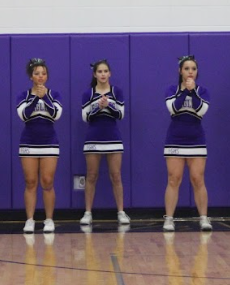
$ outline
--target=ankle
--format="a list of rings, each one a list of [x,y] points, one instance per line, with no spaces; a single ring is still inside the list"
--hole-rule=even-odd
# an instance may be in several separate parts
[[[173,216],[164,215],[164,218],[169,220],[173,219]]]
[[[201,220],[202,219],[206,219],[207,217],[207,215],[200,215]]]

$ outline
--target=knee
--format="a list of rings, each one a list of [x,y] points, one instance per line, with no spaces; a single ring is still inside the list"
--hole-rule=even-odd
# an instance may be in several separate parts
[[[169,175],[168,178],[168,185],[172,187],[173,188],[178,188],[180,185],[182,180],[182,176],[178,175]]]
[[[34,192],[32,191],[36,191],[38,183],[37,179],[35,178],[28,178],[30,179],[26,179],[25,184],[26,182],[26,187],[27,191]]]
[[[45,177],[42,177],[40,182],[41,184],[42,189],[47,191],[52,190],[53,186],[53,178],[48,176],[43,176]]]
[[[121,173],[120,172],[116,172],[114,173],[110,173],[110,177],[112,184],[113,184],[117,185],[121,183]]]
[[[98,177],[98,173],[87,173],[87,177],[86,178],[87,182],[89,182],[91,184],[96,184]]]
[[[190,176],[191,185],[192,184],[194,189],[197,190],[203,187],[204,185],[204,179],[203,175],[194,175]]]

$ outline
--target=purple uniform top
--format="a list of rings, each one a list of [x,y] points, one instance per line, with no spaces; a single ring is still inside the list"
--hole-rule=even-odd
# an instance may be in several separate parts
[[[59,156],[59,149],[58,140],[54,126],[54,122],[59,119],[62,113],[61,97],[59,93],[55,91],[49,89],[47,93],[43,98],[39,98],[38,96],[31,94],[31,90],[26,91],[20,94],[17,98],[17,111],[19,116],[21,120],[25,122],[25,126],[22,132],[20,140],[20,147],[19,152],[20,156],[34,156],[38,157],[47,156]]]
[[[173,85],[168,88],[166,92],[166,105],[170,113],[172,119],[169,127],[167,133],[165,145],[165,156],[180,156],[184,157],[195,156],[207,156],[205,133],[201,123],[203,116],[207,112],[209,105],[210,98],[209,93],[206,88],[200,86],[196,86],[196,88],[190,91],[186,89],[182,91],[178,86]]]
[[[94,88],[88,90],[83,94],[82,101],[82,120],[88,123],[88,128],[84,148],[84,152],[99,153],[123,152],[123,146],[120,132],[118,128],[116,120],[119,119],[119,120],[123,119],[124,115],[124,100],[122,90],[115,86],[111,86],[110,91],[104,95],[108,96],[109,106],[100,110],[98,102],[102,95],[96,92]]]

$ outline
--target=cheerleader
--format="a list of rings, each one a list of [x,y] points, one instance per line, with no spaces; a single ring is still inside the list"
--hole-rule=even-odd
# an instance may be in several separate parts
[[[88,225],[92,223],[92,213],[91,213],[95,192],[96,182],[97,182],[100,163],[102,155],[106,155],[108,165],[109,169],[109,173],[118,210],[118,222],[122,224],[130,224],[130,219],[123,210],[123,187],[121,177],[121,165],[122,161],[123,145],[120,132],[117,125],[116,120],[121,120],[124,116],[124,101],[122,92],[118,87],[110,85],[109,80],[111,75],[110,70],[110,66],[106,60],[101,60],[91,65],[93,72],[93,76],[90,89],[83,94],[82,103],[82,120],[88,123],[88,129],[84,146],[84,152],[86,160],[87,169],[85,193],[86,210],[83,217],[80,221],[80,224]]]
[[[55,200],[54,183],[54,179],[59,153],[59,142],[54,127],[54,122],[60,118],[62,113],[61,97],[59,93],[46,87],[46,83],[48,78],[48,68],[44,60],[37,58],[32,58],[27,65],[27,73],[32,82],[32,88],[20,94],[17,98],[17,112],[21,120],[26,123],[21,135],[19,151],[26,184],[24,195],[27,220],[23,229],[27,233],[33,233],[35,228],[34,215],[37,197],[37,189],[39,181],[39,173],[40,175],[40,183],[43,190],[43,197],[46,216],[43,232],[52,232],[56,229],[53,220],[53,215]]]
[[[206,88],[197,85],[196,81],[198,73],[198,65],[194,56],[183,56],[179,61],[179,85],[169,87],[166,93],[166,105],[171,116],[171,122],[167,132],[164,154],[166,160],[168,175],[168,182],[165,195],[166,214],[163,229],[166,231],[175,231],[175,225],[173,219],[174,212],[178,201],[179,187],[181,183],[185,164],[188,165],[191,183],[193,187],[195,201],[200,217],[200,224],[201,230],[212,230],[212,226],[210,220],[207,216],[207,210],[208,202],[207,191],[205,186],[204,175],[206,162],[207,152],[206,146],[205,133],[201,123],[202,119],[209,107],[209,94]]]

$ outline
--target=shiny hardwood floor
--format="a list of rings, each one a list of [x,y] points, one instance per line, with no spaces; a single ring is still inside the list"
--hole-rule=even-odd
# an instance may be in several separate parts
[[[90,285],[187,285],[230,285],[230,231],[198,232],[182,232],[168,233],[149,231],[140,231],[136,232],[128,231],[128,228],[118,228],[118,232],[91,232],[91,228],[85,227],[81,232],[48,234],[36,233],[32,235],[14,234],[0,234],[0,285],[67,285],[71,284]]]

